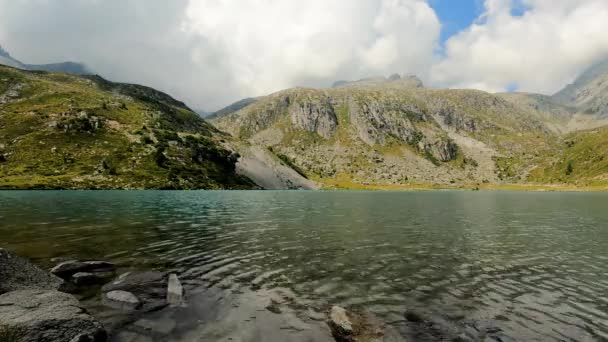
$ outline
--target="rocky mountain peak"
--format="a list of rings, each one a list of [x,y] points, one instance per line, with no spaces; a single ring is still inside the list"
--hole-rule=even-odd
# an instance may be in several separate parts
[[[555,94],[552,98],[557,102],[585,113],[595,115],[602,118],[608,117],[608,59],[596,64],[585,71],[571,84],[567,85],[564,89]]]
[[[354,81],[348,81],[342,80],[334,82],[331,88],[359,87],[386,86],[391,87],[422,88],[424,83],[415,75],[402,75],[395,73],[388,77],[382,76],[378,76],[361,79]]]

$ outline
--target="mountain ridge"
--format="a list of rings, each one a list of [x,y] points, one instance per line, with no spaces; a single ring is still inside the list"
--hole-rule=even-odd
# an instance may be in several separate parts
[[[587,153],[581,164],[596,160],[593,173],[586,173],[584,168],[572,165],[575,159],[570,152],[574,140],[578,146],[588,146],[595,136],[606,134],[601,113],[590,113],[571,103],[557,100],[556,96],[522,93],[489,93],[473,90],[443,89],[427,89],[417,82],[410,86],[396,86],[392,83],[403,79],[395,77],[380,77],[351,82],[341,82],[330,88],[291,88],[258,98],[256,102],[211,121],[216,127],[257,146],[263,146],[285,159],[326,188],[352,188],[385,186],[474,187],[487,185],[528,184],[572,184],[590,186],[608,183],[604,176],[608,169],[602,166],[603,150]]]
[[[63,72],[78,75],[83,75],[94,74],[85,64],[71,61],[55,63],[43,64],[27,64],[20,61],[11,56],[9,52],[0,45],[0,65],[5,65],[25,70],[36,71]]]

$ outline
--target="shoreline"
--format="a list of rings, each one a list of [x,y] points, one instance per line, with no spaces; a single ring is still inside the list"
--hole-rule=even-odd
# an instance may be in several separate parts
[[[608,185],[579,187],[566,185],[548,184],[492,184],[444,186],[419,184],[413,185],[377,185],[373,184],[367,185],[358,185],[350,187],[345,187],[326,184],[317,190],[301,189],[190,189],[134,188],[135,189],[123,188],[59,188],[31,187],[4,187],[0,184],[0,193],[11,191],[46,191],[50,192],[55,191],[131,191],[135,192],[142,191],[164,191],[168,192],[183,191],[232,191],[236,192],[275,191],[298,192],[302,191],[313,192],[344,191],[342,192],[355,191],[386,192],[408,192],[423,191],[427,192],[456,191],[502,191],[525,192],[553,192],[576,193],[601,193],[608,192]]]
[[[8,318],[0,323],[0,340],[8,335],[11,341],[35,341],[46,336],[53,336],[52,341],[129,342],[249,341],[366,342],[388,341],[401,342],[415,340],[480,341],[486,338],[502,336],[502,329],[491,321],[458,320],[451,322],[433,312],[433,308],[411,307],[401,303],[394,303],[404,308],[399,316],[381,318],[368,309],[322,301],[314,302],[301,297],[287,287],[257,288],[246,282],[236,282],[228,284],[215,284],[180,274],[179,292],[172,292],[172,279],[178,276],[171,270],[138,269],[124,273],[111,261],[62,261],[49,272],[40,268],[27,259],[0,248],[7,263],[0,266],[0,272],[14,276],[7,283],[17,289],[0,291],[0,318]],[[113,269],[114,277],[98,283],[77,284],[73,279],[81,274],[77,267],[99,267],[107,273],[109,267]],[[10,264],[15,262],[37,276],[35,283],[23,284]],[[122,292],[141,300],[137,306],[132,306],[127,297],[111,299],[112,292]],[[66,318],[65,310],[66,304],[71,310]],[[95,274],[101,270],[88,269]],[[80,324],[71,324],[75,319]],[[170,293],[177,297],[173,301]],[[56,283],[63,278],[63,284]]]

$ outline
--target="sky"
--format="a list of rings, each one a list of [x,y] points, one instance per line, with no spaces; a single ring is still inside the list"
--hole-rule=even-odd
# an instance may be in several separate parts
[[[215,110],[242,98],[263,95],[294,86],[327,87],[337,80],[346,80],[397,73],[418,75],[429,88],[473,88],[492,92],[521,91],[549,94],[555,93],[591,65],[608,58],[608,0],[232,0],[0,0],[0,45],[24,63],[49,63],[69,60],[83,62],[91,69],[110,80],[143,84],[162,90],[198,109]]]

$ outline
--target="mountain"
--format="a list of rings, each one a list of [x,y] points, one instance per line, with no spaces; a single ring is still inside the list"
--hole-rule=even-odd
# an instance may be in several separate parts
[[[166,94],[144,86],[110,82],[98,76],[78,76],[62,73],[21,70],[0,65],[0,188],[113,189],[117,188],[196,189],[252,188],[255,184],[236,172],[237,154],[223,146],[229,137],[213,127],[182,103]]]
[[[258,100],[255,98],[246,98],[231,104],[224,108],[212,113],[206,117],[209,119],[213,119],[225,116],[240,110],[256,102]]]
[[[76,75],[89,75],[94,73],[88,69],[85,65],[81,63],[69,62],[65,62],[61,63],[45,64],[40,65],[30,64],[24,64],[26,70],[40,71],[57,72],[63,72]]]
[[[5,50],[0,46],[0,64],[8,66],[25,70],[41,71],[58,72],[63,72],[72,74],[77,75],[82,75],[95,74],[91,71],[85,65],[81,63],[69,62],[46,64],[36,65],[38,64],[25,64],[14,58]]]
[[[599,117],[608,119],[608,59],[591,67],[578,77],[575,81],[553,96],[553,99],[557,102],[573,108],[582,113],[595,115]]]
[[[417,77],[412,75],[402,76],[398,74],[393,74],[387,78],[382,76],[367,78],[355,81],[335,81],[331,88],[356,87],[381,86],[403,87],[412,88],[423,88],[423,82]]]
[[[601,158],[608,160],[607,150],[588,151],[585,158],[578,149],[584,150],[605,137],[608,130],[595,128],[607,124],[596,118],[592,119],[550,96],[523,93],[495,94],[472,90],[447,90],[427,89],[414,77],[373,78],[352,82],[340,82],[328,89],[293,88],[263,97],[243,108],[210,120],[215,126],[254,146],[264,148],[324,188],[446,188],[546,184],[568,186],[572,185],[583,186],[608,185]],[[582,165],[595,172],[585,173]],[[574,159],[573,150],[579,158]]]
[[[26,69],[26,68],[22,63],[15,59],[5,50],[0,45],[0,64],[9,66],[22,69]]]

